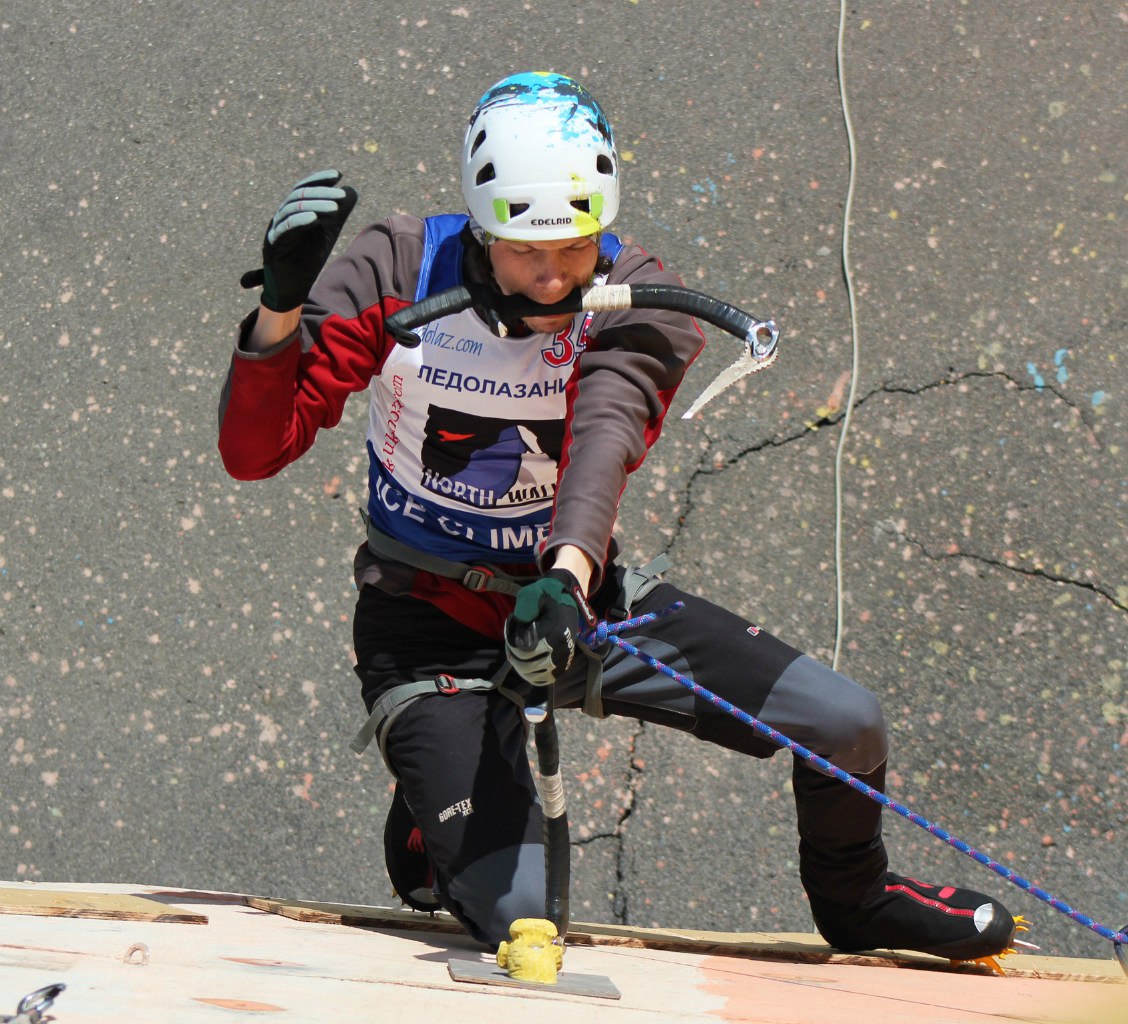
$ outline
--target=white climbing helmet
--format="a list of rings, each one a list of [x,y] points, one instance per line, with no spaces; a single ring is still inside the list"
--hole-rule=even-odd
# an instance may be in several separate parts
[[[553,240],[588,236],[600,232],[615,218],[619,207],[618,162],[611,126],[598,103],[583,86],[566,76],[545,72],[528,72],[511,75],[495,84],[481,97],[467,126],[462,157],[462,191],[473,221],[486,236],[516,241]]]

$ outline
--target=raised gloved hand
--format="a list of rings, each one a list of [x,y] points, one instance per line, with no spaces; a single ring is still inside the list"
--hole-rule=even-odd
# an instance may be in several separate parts
[[[295,186],[272,219],[265,236],[263,246],[263,268],[243,274],[241,285],[246,288],[263,285],[261,303],[269,309],[282,313],[297,308],[305,302],[314,283],[329,257],[345,222],[357,202],[358,192],[349,186],[336,187],[342,175],[334,170],[325,170],[306,177]]]
[[[572,665],[578,653],[581,613],[586,623],[595,621],[578,582],[572,574],[562,569],[551,569],[544,577],[523,587],[518,594],[514,610],[507,620],[505,628],[505,646],[511,665],[522,678],[535,686],[548,686],[562,678]]]

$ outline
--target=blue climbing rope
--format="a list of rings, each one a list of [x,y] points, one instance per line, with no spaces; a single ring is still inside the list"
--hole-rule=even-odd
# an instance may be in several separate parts
[[[610,643],[645,663],[769,738],[778,745],[805,759],[826,774],[834,777],[910,821],[1080,924],[1118,945],[1118,954],[1121,944],[1128,944],[1128,931],[1117,932],[1095,921],[933,823],[853,776],[682,674],[617,635],[639,627],[684,608],[683,602],[677,602],[667,608],[616,623],[600,622],[583,636],[584,642],[595,649]]]

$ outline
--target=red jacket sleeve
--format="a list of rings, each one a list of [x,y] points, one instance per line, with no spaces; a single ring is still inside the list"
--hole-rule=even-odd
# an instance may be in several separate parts
[[[413,218],[399,217],[367,227],[343,255],[328,266],[319,279],[303,311],[300,332],[264,353],[245,352],[243,342],[257,318],[257,311],[244,321],[220,401],[218,446],[226,470],[236,479],[253,480],[272,476],[310,449],[320,429],[335,426],[340,420],[348,395],[365,389],[383,364],[391,342],[383,328],[384,317],[407,305],[414,293],[422,244],[423,223]]]

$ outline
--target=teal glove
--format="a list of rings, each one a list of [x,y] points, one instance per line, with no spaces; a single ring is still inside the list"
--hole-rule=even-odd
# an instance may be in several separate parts
[[[336,187],[342,175],[334,170],[325,170],[306,177],[295,186],[272,219],[265,236],[263,246],[263,268],[243,275],[241,283],[244,288],[263,286],[261,301],[267,308],[279,312],[295,309],[303,304],[330,255],[346,220],[357,202],[358,194],[351,186]]]
[[[578,651],[581,608],[585,619],[593,618],[578,582],[572,574],[563,569],[552,569],[542,578],[523,587],[518,594],[514,611],[507,619],[505,629],[505,647],[514,670],[529,683],[538,686],[549,686],[563,677],[571,667]]]

